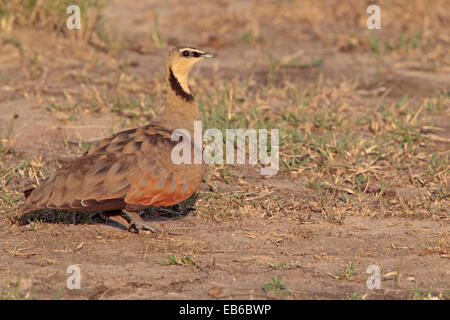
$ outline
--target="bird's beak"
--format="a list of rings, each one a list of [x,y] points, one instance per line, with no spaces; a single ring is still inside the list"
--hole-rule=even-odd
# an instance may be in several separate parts
[[[200,56],[204,58],[212,58],[213,56],[213,54],[212,53],[204,52],[206,53],[202,53]]]

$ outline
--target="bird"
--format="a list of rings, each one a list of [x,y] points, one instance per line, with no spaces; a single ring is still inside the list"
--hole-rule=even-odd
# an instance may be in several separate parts
[[[159,116],[144,126],[118,132],[107,138],[101,140],[81,156],[59,169],[49,178],[35,187],[24,191],[25,201],[17,210],[20,215],[37,210],[48,209],[93,212],[101,211],[105,216],[123,225],[131,232],[149,231],[156,233],[161,232],[150,223],[144,220],[137,212],[151,207],[167,207],[180,203],[193,195],[201,183],[207,167],[204,163],[197,164],[193,162],[176,164],[171,160],[171,151],[178,142],[171,139],[172,134],[175,130],[184,129],[192,135],[194,131],[194,121],[200,121],[200,113],[188,86],[188,75],[193,66],[205,58],[210,58],[214,55],[191,46],[181,46],[170,50],[166,62],[166,80],[167,92],[166,103]],[[192,150],[199,147],[190,142]]]

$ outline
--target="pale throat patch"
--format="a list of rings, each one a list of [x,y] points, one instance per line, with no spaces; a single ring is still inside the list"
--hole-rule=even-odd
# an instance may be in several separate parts
[[[190,94],[190,91],[188,85],[187,77],[189,73],[189,72],[195,63],[195,61],[190,59],[183,63],[180,62],[175,64],[171,66],[172,71],[174,75],[180,84],[182,88],[186,93]]]
[[[190,92],[187,81],[187,77],[185,76],[178,76],[177,79],[179,81],[180,85],[185,92],[189,94],[190,94]]]

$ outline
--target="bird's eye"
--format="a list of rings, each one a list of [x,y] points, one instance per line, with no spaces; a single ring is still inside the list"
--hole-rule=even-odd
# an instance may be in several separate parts
[[[186,50],[182,52],[183,56],[185,56],[185,57],[189,56],[190,52],[189,54],[189,51]]]

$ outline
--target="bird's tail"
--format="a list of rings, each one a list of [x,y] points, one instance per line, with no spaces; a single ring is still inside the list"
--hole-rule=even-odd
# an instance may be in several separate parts
[[[34,187],[32,188],[22,191],[26,199],[27,198],[28,198],[32,192],[35,188]]]
[[[25,202],[21,205],[19,207],[17,211],[20,215],[21,215],[28,212],[33,210],[32,206],[25,200]],[[35,188],[33,187],[34,188],[30,188],[23,191],[22,192],[24,195],[25,199],[27,199]]]

